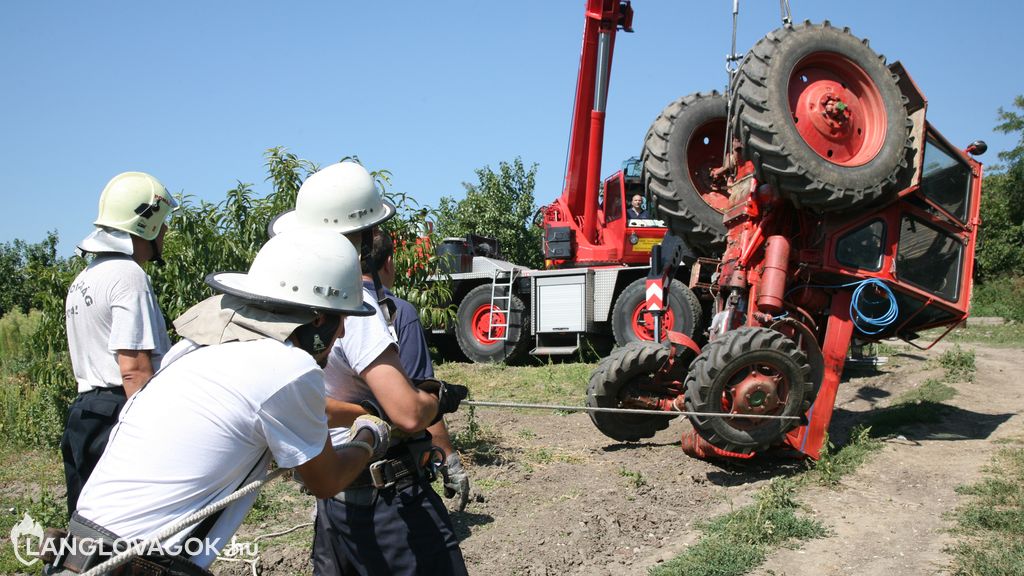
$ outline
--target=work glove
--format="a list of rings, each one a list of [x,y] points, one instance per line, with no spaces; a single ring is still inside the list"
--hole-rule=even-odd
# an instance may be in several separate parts
[[[468,396],[469,391],[467,387],[461,385],[448,383],[440,380],[432,379],[418,381],[416,384],[419,388],[429,393],[436,394],[438,398],[438,412],[437,417],[434,422],[439,421],[444,414],[455,412],[462,400]]]
[[[370,460],[375,461],[383,458],[389,447],[390,442],[391,428],[389,424],[377,416],[366,414],[357,417],[350,429],[350,438],[354,440],[358,432],[362,430],[368,430],[374,435],[374,441],[371,447],[373,450]]]
[[[444,495],[447,499],[458,495],[458,509],[460,512],[464,510],[469,500],[470,490],[470,483],[468,475],[462,465],[460,457],[456,451],[446,457],[446,465],[443,474]]]

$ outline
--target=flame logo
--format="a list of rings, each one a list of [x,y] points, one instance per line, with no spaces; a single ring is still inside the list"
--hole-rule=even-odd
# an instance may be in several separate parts
[[[43,527],[37,522],[26,512],[20,522],[11,528],[10,539],[17,559],[26,566],[30,566],[39,561],[31,551],[34,550],[37,552],[41,549],[44,535]],[[30,559],[27,559],[22,556],[23,551]],[[21,540],[25,540],[23,546]],[[33,547],[33,538],[35,541]]]

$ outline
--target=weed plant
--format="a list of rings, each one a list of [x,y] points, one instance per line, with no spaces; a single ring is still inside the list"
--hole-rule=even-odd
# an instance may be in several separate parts
[[[987,469],[985,478],[974,484],[958,487],[957,492],[969,498],[967,502],[959,506],[953,515],[958,526],[954,531],[959,537],[958,543],[947,549],[954,557],[952,571],[956,576],[974,576],[1019,575],[1024,574],[1024,448],[1019,445],[1000,449]]]
[[[798,514],[801,508],[795,497],[796,483],[787,479],[775,478],[755,496],[755,503],[702,523],[698,526],[703,532],[701,539],[684,553],[650,571],[651,576],[737,576],[746,573],[763,562],[769,552],[777,547],[789,545],[796,541],[826,536],[829,532],[821,522]]]
[[[945,371],[945,376],[947,381],[952,383],[961,382],[973,382],[974,376],[976,370],[975,357],[974,351],[970,349],[963,349],[959,344],[955,344],[953,348],[944,352],[939,356],[938,361]]]

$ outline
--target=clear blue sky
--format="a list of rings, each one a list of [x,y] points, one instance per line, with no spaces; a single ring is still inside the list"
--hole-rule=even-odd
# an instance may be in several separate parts
[[[281,146],[322,165],[355,154],[371,169],[391,169],[395,188],[431,206],[443,195],[462,196],[462,182],[475,180],[474,169],[519,157],[539,165],[536,198],[541,205],[560,195],[583,22],[583,0],[342,2],[198,1],[21,1],[6,3],[0,23],[0,183],[5,209],[0,241],[43,239],[47,230],[58,229],[64,256],[90,230],[100,190],[111,176],[126,169],[152,172],[172,190],[218,202],[237,181],[255,183],[257,191],[268,192],[262,154],[268,147]],[[791,0],[794,20],[830,21],[870,40],[874,50],[902,61],[929,99],[929,118],[953,143],[962,146],[979,137],[990,143],[987,165],[1016,142],[993,131],[998,107],[1011,108],[1014,96],[1024,92],[1020,61],[1024,4],[1019,1]],[[623,159],[639,153],[646,129],[666,104],[683,95],[725,86],[724,57],[730,45],[732,0],[635,0],[635,33],[618,35],[609,97],[603,176],[615,171]],[[776,0],[742,0],[738,47],[742,52],[781,22]]]

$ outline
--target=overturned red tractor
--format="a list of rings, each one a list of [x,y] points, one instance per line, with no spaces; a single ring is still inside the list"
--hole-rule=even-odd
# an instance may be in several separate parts
[[[923,330],[945,327],[939,339],[968,316],[982,177],[981,164],[971,157],[986,150],[983,141],[958,150],[925,120],[927,101],[900,63],[888,64],[862,40],[828,23],[786,25],[763,38],[744,56],[725,96],[713,92],[685,97],[669,105],[650,128],[644,145],[642,178],[668,228],[703,257],[691,259],[669,239],[652,257],[647,307],[657,320],[677,266],[690,266],[690,288],[709,302],[711,320],[703,347],[685,335],[669,332],[665,342],[632,342],[603,359],[589,381],[588,406],[606,408],[646,408],[666,416],[592,411],[593,422],[606,436],[626,442],[646,438],[667,427],[675,412],[685,411],[694,428],[683,435],[683,448],[692,456],[747,457],[774,447],[788,447],[812,458],[819,458],[851,340],[868,342],[895,337],[914,342]]]

